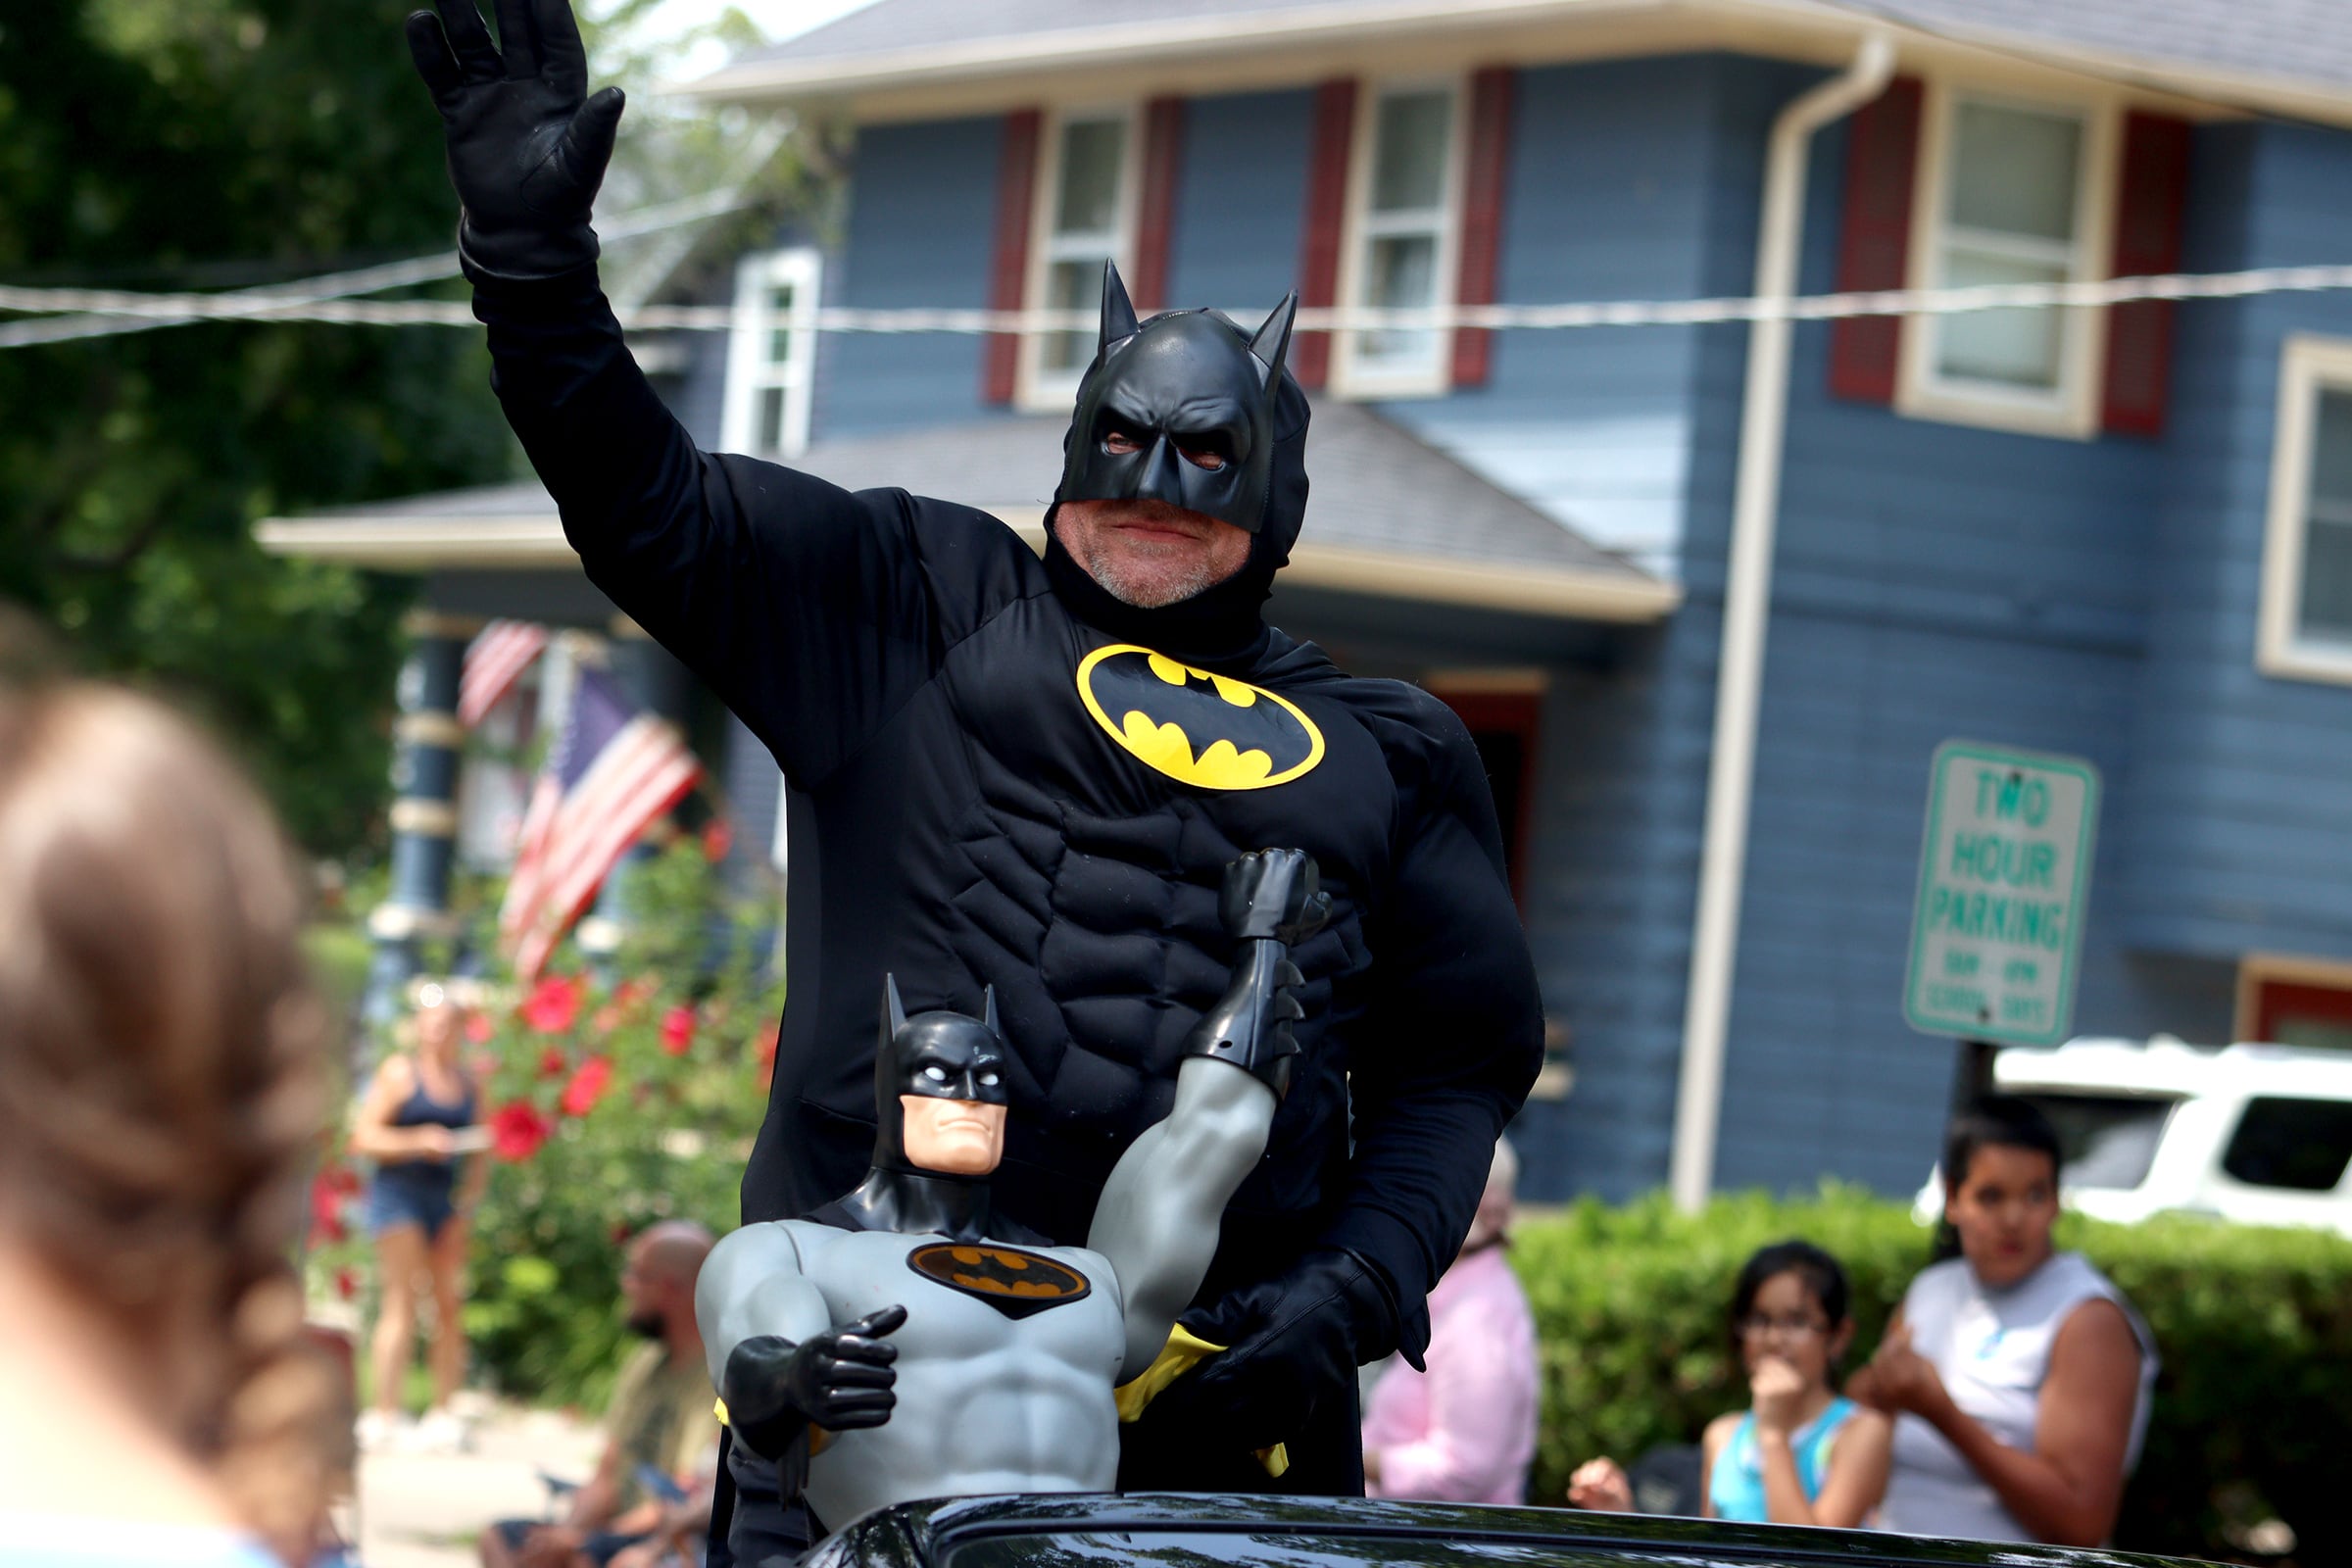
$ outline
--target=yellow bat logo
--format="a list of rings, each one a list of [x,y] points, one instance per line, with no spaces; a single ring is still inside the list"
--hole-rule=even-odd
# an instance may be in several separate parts
[[[1080,1272],[1054,1258],[1016,1248],[991,1244],[937,1243],[919,1247],[907,1255],[908,1266],[922,1277],[982,1299],[1009,1317],[1018,1318],[1089,1297],[1092,1283]]]
[[[1077,669],[1076,685],[1089,713],[1125,751],[1158,771],[1187,785],[1219,790],[1258,789],[1289,782],[1311,770],[1325,756],[1325,738],[1302,710],[1273,691],[1194,667],[1138,645],[1113,644],[1089,653]]]

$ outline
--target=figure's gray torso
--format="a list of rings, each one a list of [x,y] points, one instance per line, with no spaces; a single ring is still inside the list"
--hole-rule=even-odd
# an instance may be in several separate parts
[[[806,1221],[782,1221],[834,1323],[847,1323],[888,1304],[905,1304],[907,1320],[895,1334],[898,1407],[881,1427],[839,1433],[810,1461],[807,1493],[811,1505],[828,1530],[876,1506],[926,1497],[1003,1492],[1109,1491],[1115,1485],[1118,1446],[1114,1386],[1120,1373],[1125,1334],[1121,1293],[1104,1258],[1085,1249],[1056,1248],[1029,1250],[1085,1277],[1088,1293],[1014,1317],[987,1298],[920,1274],[908,1260],[923,1249],[957,1247],[943,1237],[845,1231]],[[1024,1250],[988,1244],[998,1253]]]

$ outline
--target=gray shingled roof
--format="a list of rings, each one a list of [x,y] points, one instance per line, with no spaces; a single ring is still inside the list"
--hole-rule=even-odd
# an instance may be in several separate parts
[[[2083,51],[2123,64],[2325,90],[2352,90],[2352,4],[2345,0],[1818,0],[1817,5],[1790,5],[1791,16],[1834,9],[1875,16],[1952,38],[2080,63]],[[1098,0],[877,0],[866,8],[779,44],[746,55],[727,71],[767,63],[871,62],[912,52],[969,51],[980,57],[1008,48],[1045,46],[1170,24],[1202,24],[1207,33],[1248,21],[1255,30],[1327,27],[1349,8],[1333,0],[1122,0],[1108,7]],[[1364,11],[1391,17],[1402,8],[1390,0],[1365,0]],[[1526,11],[1542,11],[1541,0],[1525,0]],[[1579,8],[1562,0],[1563,16]]]
[[[1936,33],[1972,42],[2069,45],[2135,61],[2176,64],[2224,74],[2352,89],[2352,4],[2345,0],[1831,0],[1842,9],[1870,12]]]
[[[1648,583],[1655,580],[1385,419],[1355,405],[1324,400],[1316,405],[1310,438],[1311,496],[1306,538],[1317,544],[1486,564],[1524,565]],[[1024,416],[816,443],[793,466],[851,489],[896,487],[1016,514],[1033,507],[1041,517],[1058,479],[1064,419]],[[519,484],[453,491],[319,512],[303,521],[408,521],[553,517],[555,504],[536,480]]]

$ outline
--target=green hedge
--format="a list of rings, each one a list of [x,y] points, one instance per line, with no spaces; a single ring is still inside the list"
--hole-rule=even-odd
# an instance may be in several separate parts
[[[2082,1250],[2115,1280],[2150,1323],[2165,1360],[2145,1453],[2125,1501],[2116,1544],[2137,1550],[2242,1556],[2243,1528],[2274,1512],[2297,1530],[2301,1563],[2344,1561],[2352,1547],[2343,1485],[2352,1439],[2352,1243],[2327,1234],[2218,1225],[2183,1217],[2128,1228],[2068,1218],[2060,1242]],[[1544,1362],[1544,1416],[1531,1500],[1559,1502],[1574,1465],[1599,1452],[1630,1460],[1656,1444],[1693,1442],[1708,1418],[1745,1403],[1745,1389],[1724,1329],[1730,1289],[1740,1262],[1758,1246],[1796,1235],[1829,1249],[1849,1271],[1859,1331],[1849,1364],[1869,1354],[1909,1280],[1928,1259],[1932,1239],[1901,1204],[1832,1187],[1813,1200],[1781,1202],[1754,1195],[1719,1199],[1700,1216],[1680,1215],[1661,1198],[1614,1209],[1591,1202],[1518,1226],[1512,1255],[1535,1309]]]

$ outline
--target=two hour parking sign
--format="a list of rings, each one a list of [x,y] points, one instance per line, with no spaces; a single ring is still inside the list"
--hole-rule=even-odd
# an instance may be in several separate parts
[[[2098,772],[2085,760],[1954,740],[1942,744],[1935,754],[1904,999],[1905,1019],[1925,1033],[2021,1045],[2057,1045],[2071,1026],[2099,795]]]

